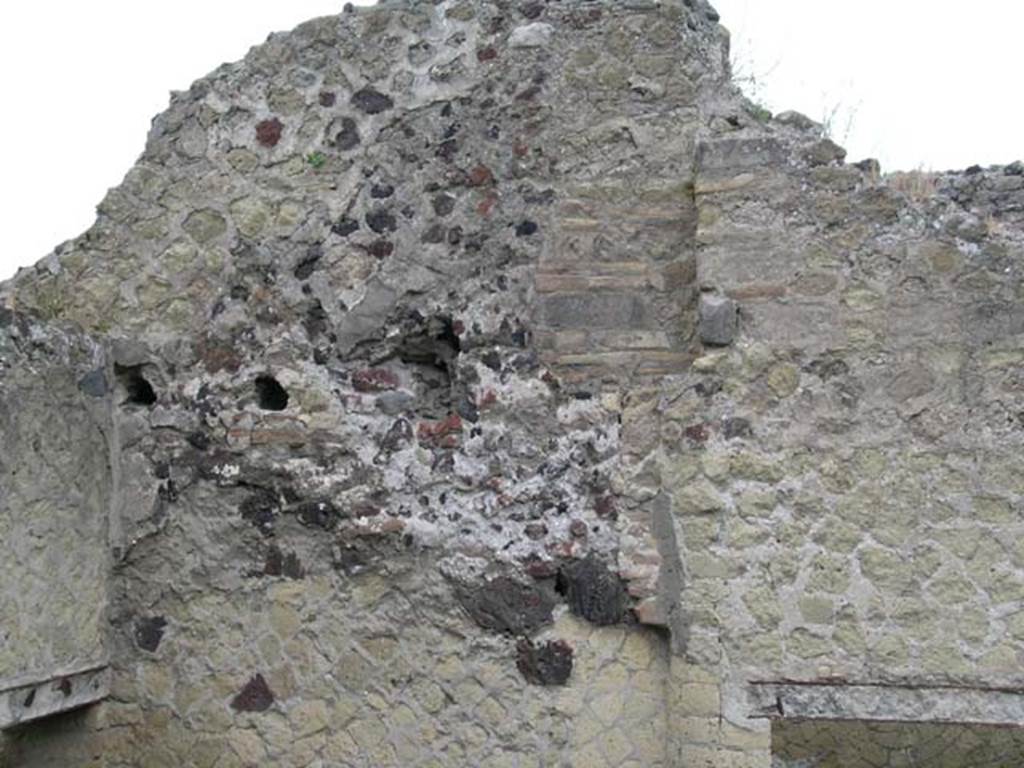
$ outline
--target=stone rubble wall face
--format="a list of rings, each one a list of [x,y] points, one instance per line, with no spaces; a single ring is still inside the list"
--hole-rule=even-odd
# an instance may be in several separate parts
[[[13,749],[27,765],[204,766],[770,766],[770,721],[752,717],[747,685],[777,678],[1020,686],[1022,495],[1015,457],[1023,439],[1021,251],[1024,180],[1012,167],[937,178],[935,194],[917,199],[878,180],[870,166],[844,165],[841,150],[792,117],[766,121],[728,84],[727,37],[703,2],[447,2],[396,2],[309,22],[196,83],[156,119],[141,161],[102,203],[95,227],[1,289],[5,305],[53,324],[73,323],[104,341],[114,411],[110,535],[112,610],[106,633],[115,675],[111,700],[68,722],[60,739],[21,733]],[[142,379],[154,402],[132,402]]]

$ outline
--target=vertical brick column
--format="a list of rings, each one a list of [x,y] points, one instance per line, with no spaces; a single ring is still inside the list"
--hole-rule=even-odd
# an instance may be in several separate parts
[[[538,299],[537,338],[548,362],[556,367],[563,378],[573,381],[621,381],[633,377],[656,378],[686,369],[689,360],[695,273],[692,236],[693,212],[691,191],[684,185],[667,184],[638,189],[627,183],[578,186],[570,189],[556,211],[555,236],[541,257],[536,276]]]

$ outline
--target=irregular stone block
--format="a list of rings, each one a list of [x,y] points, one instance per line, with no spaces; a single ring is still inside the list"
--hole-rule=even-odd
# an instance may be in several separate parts
[[[728,298],[712,295],[703,295],[700,300],[699,317],[699,334],[701,342],[710,346],[727,346],[733,342],[737,331],[738,309],[736,302]]]
[[[457,590],[458,599],[470,616],[479,626],[496,632],[517,635],[528,635],[551,621],[554,599],[544,590],[538,587],[521,584],[507,577],[498,577],[475,589],[461,588]]]

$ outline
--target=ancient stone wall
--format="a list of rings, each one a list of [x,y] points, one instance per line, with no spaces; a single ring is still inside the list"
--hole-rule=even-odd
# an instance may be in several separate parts
[[[852,166],[812,122],[791,113],[766,121],[729,83],[726,34],[704,2],[446,2],[394,2],[310,22],[193,85],[155,123],[141,161],[101,205],[95,227],[1,289],[5,306],[44,328],[73,324],[97,340],[111,421],[102,465],[82,474],[109,491],[110,613],[103,626],[112,666],[109,700],[64,722],[20,730],[8,751],[26,765],[160,766],[770,766],[773,723],[792,716],[1024,724],[1021,689],[1022,495],[1015,459],[1024,437],[1021,262],[1024,171],[1019,165],[940,176],[913,190],[886,183],[871,162]]]

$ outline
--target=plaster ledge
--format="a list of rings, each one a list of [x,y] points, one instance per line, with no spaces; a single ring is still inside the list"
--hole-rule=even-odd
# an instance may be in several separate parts
[[[864,684],[778,681],[750,683],[750,701],[755,706],[751,718],[786,719],[805,719],[974,724],[1024,726],[1024,689],[1000,688],[981,688],[903,684]]]
[[[29,682],[21,681],[6,684],[0,683],[0,729],[5,729],[51,715],[79,708],[99,701],[109,695],[110,681],[109,666],[102,664],[55,675]]]

